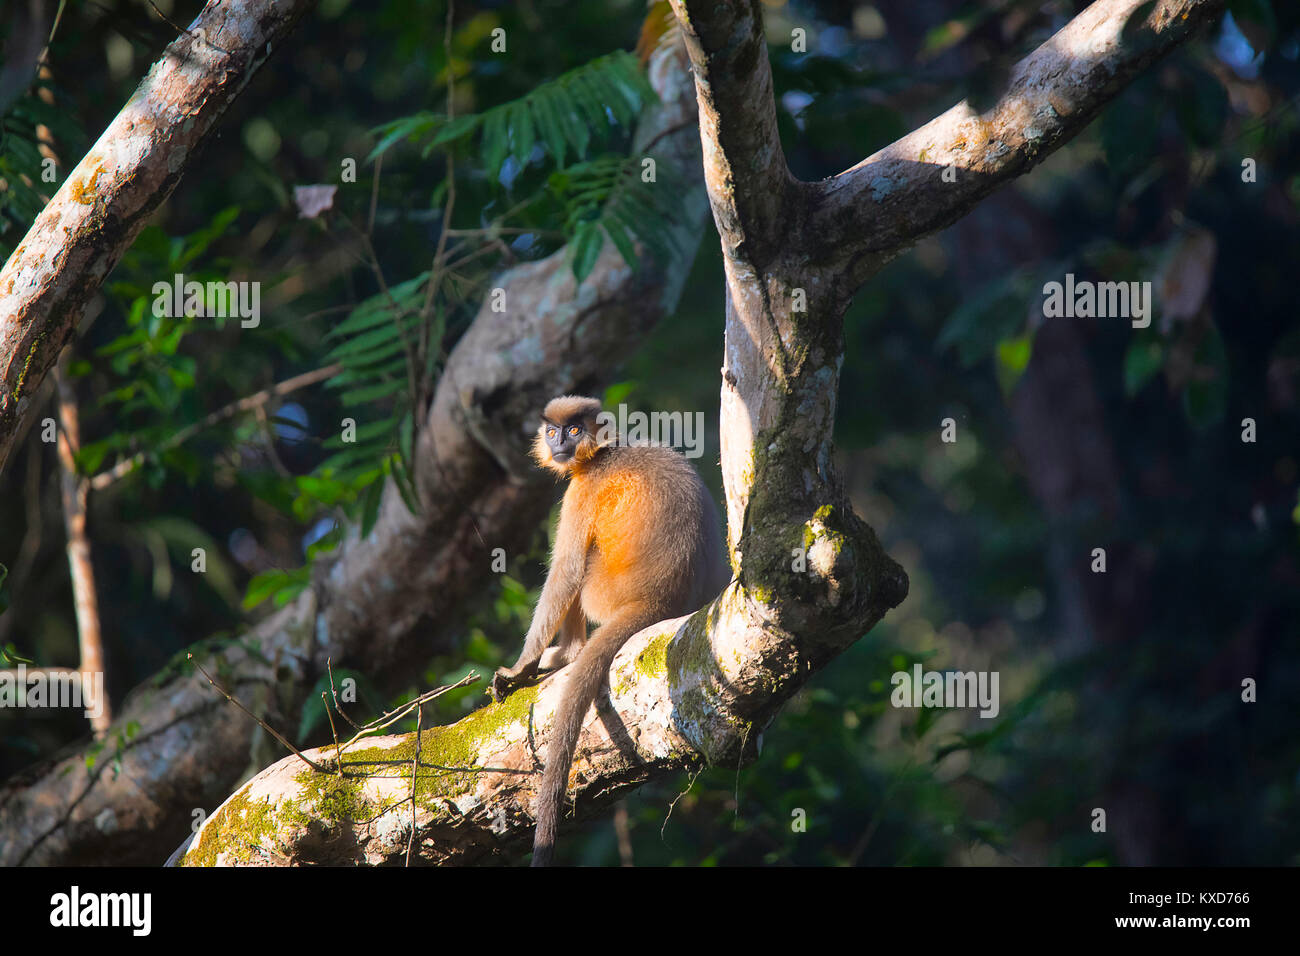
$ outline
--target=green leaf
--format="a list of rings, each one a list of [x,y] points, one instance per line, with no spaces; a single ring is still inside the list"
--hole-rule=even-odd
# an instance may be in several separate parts
[[[400,336],[395,331],[393,337],[372,349],[346,356],[343,361],[345,370],[329,380],[327,387],[332,387],[337,380],[350,373],[355,373],[361,375],[354,381],[365,382],[372,381],[391,365],[400,369],[396,374],[406,375],[405,347]],[[400,359],[393,358],[400,355]]]
[[[589,275],[601,251],[603,244],[603,233],[595,222],[584,222],[578,228],[571,243],[572,271],[579,284]]]
[[[344,392],[340,396],[340,401],[347,405],[369,402],[384,398],[405,390],[409,384],[406,379],[395,379]]]
[[[392,464],[391,477],[409,511],[413,514],[419,513],[419,504],[416,496],[412,479],[400,456],[392,456],[390,460]]]
[[[318,467],[321,472],[331,471],[336,474],[340,474],[360,462],[371,464],[377,459],[377,450],[371,443],[358,446],[352,445],[330,456],[320,463]]]
[[[301,581],[295,581],[276,592],[273,598],[273,602],[276,607],[283,607],[293,600],[306,589],[308,582],[305,580]]]
[[[566,87],[591,128],[595,130],[602,130],[608,126],[609,120],[599,91],[590,77],[583,73],[576,73],[566,82]]]
[[[98,471],[108,451],[116,445],[111,438],[85,444],[74,455],[78,474],[83,475],[93,475]]]
[[[1161,341],[1153,336],[1135,337],[1125,352],[1123,373],[1125,394],[1130,397],[1134,396],[1163,368],[1165,357],[1165,350]]]
[[[602,218],[601,225],[629,267],[637,268],[639,263],[634,244],[624,224],[613,218]]]
[[[398,427],[398,446],[402,462],[411,462],[414,452],[414,428],[412,416],[408,410],[402,417]]]
[[[1009,396],[1025,371],[1032,355],[1033,332],[1000,341],[996,348],[996,372],[998,381],[1004,395]]]
[[[547,89],[542,87],[532,95],[532,102],[538,130],[543,142],[558,167],[564,167],[566,139],[556,108]]]
[[[395,376],[405,378],[407,374],[407,363],[404,356],[382,364],[370,364],[375,361],[379,350],[374,353],[368,353],[364,356],[355,356],[349,360],[347,369],[327,381],[325,387],[330,389],[345,388],[349,386],[369,383],[379,378]],[[403,349],[399,341],[394,349],[390,349],[390,354],[401,353]]]
[[[302,497],[309,499],[313,502],[329,506],[333,505],[346,495],[348,490],[344,484],[330,477],[322,475],[305,475],[296,477],[295,483]]]
[[[363,497],[361,528],[361,537],[365,538],[370,534],[378,518],[384,485],[384,480],[376,480],[367,487]]]
[[[366,330],[391,321],[394,301],[400,308],[420,296],[430,273],[425,271],[412,278],[390,288],[388,293],[380,292],[368,298],[356,306],[347,318],[326,332],[325,338],[336,338]]]
[[[553,100],[561,127],[569,144],[572,146],[575,156],[580,159],[586,156],[591,137],[590,131],[579,114],[579,108],[571,96],[556,95]]]
[[[11,642],[0,648],[0,660],[10,665],[25,664],[31,665],[35,661],[19,654],[14,644]],[[7,577],[7,568],[5,572]],[[0,568],[4,568],[1,564]]]
[[[275,597],[277,606],[282,606],[305,587],[309,580],[309,568],[305,567],[290,571],[274,569],[256,574],[249,583],[242,605],[245,611],[255,607],[269,598]]]
[[[613,122],[629,128],[645,104],[656,97],[636,57],[625,51],[617,51],[576,68],[537,88],[522,98],[493,107],[480,114],[465,115],[447,122],[443,116],[427,113],[397,119],[372,130],[383,136],[368,158],[372,160],[401,139],[426,140],[423,154],[459,142],[482,130],[484,163],[492,176],[498,174],[505,155],[513,155],[522,165],[527,163],[534,145],[540,138],[557,165],[562,167],[569,152],[581,159],[593,139],[604,139]]]
[[[601,221],[608,227],[612,225],[616,228],[620,227],[628,233],[636,234],[656,260],[662,263],[668,261],[670,254],[669,245],[652,229],[647,229],[645,220],[636,218],[631,209],[615,204],[606,208]]]
[[[378,437],[391,435],[397,425],[396,419],[385,419],[377,422],[360,425],[356,428],[355,439],[356,444],[361,444]],[[338,448],[349,447],[352,443],[344,442],[341,434],[325,439],[322,443],[323,448]],[[299,476],[298,480],[300,485],[306,480],[304,476]]]
[[[337,548],[341,542],[343,536],[340,527],[336,524],[332,529],[307,546],[306,553],[308,560],[315,560],[319,555],[331,552]]]
[[[603,397],[603,405],[607,408],[615,408],[627,398],[638,385],[634,380],[611,384],[606,390]]]
[[[211,243],[222,235],[238,216],[240,209],[236,206],[230,206],[218,213],[208,225],[185,237],[180,247],[181,251],[173,260],[170,266],[179,271],[207,250]]]
[[[511,148],[511,154],[522,168],[528,164],[536,141],[536,135],[527,98],[511,105],[509,117]]]
[[[356,333],[390,321],[387,297],[376,296],[366,300],[360,304],[349,313],[348,317],[327,331],[324,336],[326,340]]]
[[[482,149],[483,161],[489,175],[494,179],[498,177],[505,159],[509,151],[507,120],[507,110],[498,109],[487,112],[483,127]]]
[[[453,119],[439,130],[426,149],[426,155],[429,148],[445,145],[470,135],[483,123],[484,117],[480,115],[468,115]]]
[[[401,332],[396,321],[391,321],[387,324],[353,337],[333,347],[328,354],[330,358],[337,359],[375,349],[378,346],[388,347],[395,345],[400,351],[401,345]],[[413,321],[412,317],[408,316],[401,319],[403,328],[409,327]]]
[[[118,354],[148,341],[148,335],[144,329],[136,329],[126,334],[118,337],[107,344],[96,349],[95,356],[104,357]]]
[[[378,144],[371,150],[366,159],[367,163],[373,162],[376,158],[401,140],[409,138],[416,139],[428,134],[442,125],[445,119],[442,115],[424,112],[398,119],[373,129],[372,132],[384,134]]]

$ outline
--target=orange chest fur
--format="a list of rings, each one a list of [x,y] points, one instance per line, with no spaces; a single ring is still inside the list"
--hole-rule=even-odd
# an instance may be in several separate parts
[[[594,480],[580,474],[571,479],[570,495],[575,495],[576,513],[588,516],[585,526],[585,544],[588,551],[594,551],[597,573],[617,576],[629,571],[638,559],[641,531],[650,519],[651,501],[642,478],[633,471],[616,471],[604,474]]]

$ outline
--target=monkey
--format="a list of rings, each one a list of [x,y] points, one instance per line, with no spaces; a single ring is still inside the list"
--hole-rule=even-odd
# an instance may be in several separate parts
[[[513,666],[496,671],[490,693],[498,701],[516,687],[534,680],[543,668],[562,667],[563,688],[545,750],[543,778],[536,795],[533,867],[551,863],[558,819],[583,718],[595,700],[617,652],[633,634],[655,623],[696,611],[717,596],[731,576],[724,556],[718,511],[706,486],[683,456],[672,448],[602,442],[599,400],[567,394],[547,403],[532,449],[538,464],[567,480],[547,576],[521,652]],[[588,639],[587,621],[597,625]],[[559,629],[558,646],[549,647]]]

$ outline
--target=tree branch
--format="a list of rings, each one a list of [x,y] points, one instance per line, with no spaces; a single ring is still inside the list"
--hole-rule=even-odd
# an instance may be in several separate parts
[[[90,480],[90,487],[97,491],[107,488],[139,467],[149,455],[155,455],[181,444],[200,432],[244,412],[262,408],[269,401],[330,377],[338,373],[342,367],[334,364],[292,377],[260,391],[231,403],[210,413],[201,420],[183,428],[148,452],[141,452],[118,462],[111,468],[94,476]]]
[[[78,629],[80,669],[84,674],[105,674],[105,667],[101,627],[90,540],[87,530],[88,482],[78,474],[75,457],[81,446],[78,405],[74,387],[65,370],[71,355],[71,347],[64,349],[55,374],[58,399],[59,430],[57,452],[60,469],[60,488],[67,540],[66,546]],[[105,698],[100,709],[90,720],[96,738],[106,734],[112,722],[110,702]]]
[[[39,215],[0,273],[0,472],[4,466],[34,394],[74,331],[86,304],[153,213],[170,194],[185,167],[229,104],[238,96],[259,66],[317,0],[241,0],[233,3],[209,3],[187,33],[171,43],[128,102]]]
[[[720,3],[715,0],[671,0],[691,60],[699,109],[699,128],[704,150],[705,174],[715,221],[727,254],[761,265],[778,253],[789,225],[782,212],[791,204],[795,181],[788,171],[778,134],[770,66],[767,54],[759,0]]]
[[[1221,14],[1224,0],[1097,0],[1015,67],[1003,96],[983,113],[965,101],[835,177],[807,187],[812,213],[799,241],[808,258],[841,274],[844,288],[854,289],[885,263],[923,237],[954,222],[995,189],[1028,171],[1086,127],[1102,108],[1139,75]],[[956,181],[946,182],[941,174],[951,166]]]

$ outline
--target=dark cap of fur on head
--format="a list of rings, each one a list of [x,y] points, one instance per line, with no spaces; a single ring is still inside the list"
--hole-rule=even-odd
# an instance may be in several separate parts
[[[602,405],[600,401],[591,397],[572,395],[567,395],[554,398],[548,402],[542,414],[543,420],[560,425],[579,419],[590,421],[601,411]]]

